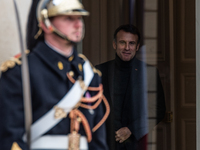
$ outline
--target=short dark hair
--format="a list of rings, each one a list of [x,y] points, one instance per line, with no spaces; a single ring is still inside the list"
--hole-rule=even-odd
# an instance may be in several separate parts
[[[117,28],[114,33],[114,39],[116,42],[116,38],[118,37],[116,37],[118,32],[122,30],[126,32],[133,33],[131,34],[136,34],[138,37],[138,43],[140,43],[140,33],[137,27],[131,24],[125,24],[127,25],[122,25]]]

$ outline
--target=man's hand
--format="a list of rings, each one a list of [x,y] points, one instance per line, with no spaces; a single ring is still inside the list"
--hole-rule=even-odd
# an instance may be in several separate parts
[[[120,144],[121,143],[125,141],[125,140],[129,138],[132,133],[131,132],[127,127],[122,127],[124,128],[120,128],[118,131],[114,132],[117,134],[115,136],[117,142],[118,140]]]

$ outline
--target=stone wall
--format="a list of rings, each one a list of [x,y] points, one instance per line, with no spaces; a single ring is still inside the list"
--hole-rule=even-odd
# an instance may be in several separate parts
[[[0,0],[0,11],[1,9],[0,18],[0,65],[3,62],[16,54],[20,53],[19,37],[17,24],[16,20],[16,16],[14,8],[14,4],[13,0]],[[27,17],[29,10],[31,2],[31,0],[16,0],[17,5],[20,17],[20,21],[22,30],[23,38],[25,38],[25,26],[26,28]]]

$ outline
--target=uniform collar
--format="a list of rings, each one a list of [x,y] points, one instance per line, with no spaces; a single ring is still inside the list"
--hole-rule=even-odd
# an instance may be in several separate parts
[[[72,52],[68,55],[66,55],[63,51],[56,47],[52,45],[52,44],[45,40],[45,44],[53,50],[62,55],[66,57],[70,57],[73,53],[73,51],[70,51]]]
[[[75,49],[73,49],[73,52],[71,56],[69,57],[64,56],[59,53],[51,48],[52,47],[46,46],[48,45],[44,43],[46,42],[39,42],[35,48],[33,50],[34,53],[41,58],[44,63],[48,65],[48,67],[49,67],[61,77],[62,77],[62,79],[66,80],[66,73],[71,71],[72,69],[78,77],[79,75],[83,76],[83,72],[80,68],[80,66],[82,66],[84,62],[79,58]]]
[[[122,68],[126,69],[124,68],[130,68],[134,65],[135,57],[133,58],[129,61],[125,61],[121,60],[121,59],[116,53],[115,56],[115,62],[117,66],[117,67]]]

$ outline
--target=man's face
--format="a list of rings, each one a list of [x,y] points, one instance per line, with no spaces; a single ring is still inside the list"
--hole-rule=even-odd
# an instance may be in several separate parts
[[[82,16],[70,15],[72,16],[68,15],[59,15],[61,16],[57,16],[53,18],[51,22],[52,22],[53,26],[56,28],[62,33],[67,36],[68,39],[74,42],[78,42],[82,39],[83,29],[83,25]]]
[[[128,32],[126,32],[122,30],[120,30],[117,34],[116,39],[116,43],[114,40],[113,43],[113,47],[116,51],[117,55],[119,56],[121,60],[125,61],[129,61],[135,56],[137,51],[138,51],[139,47],[138,40],[138,36],[136,34],[132,34]]]

